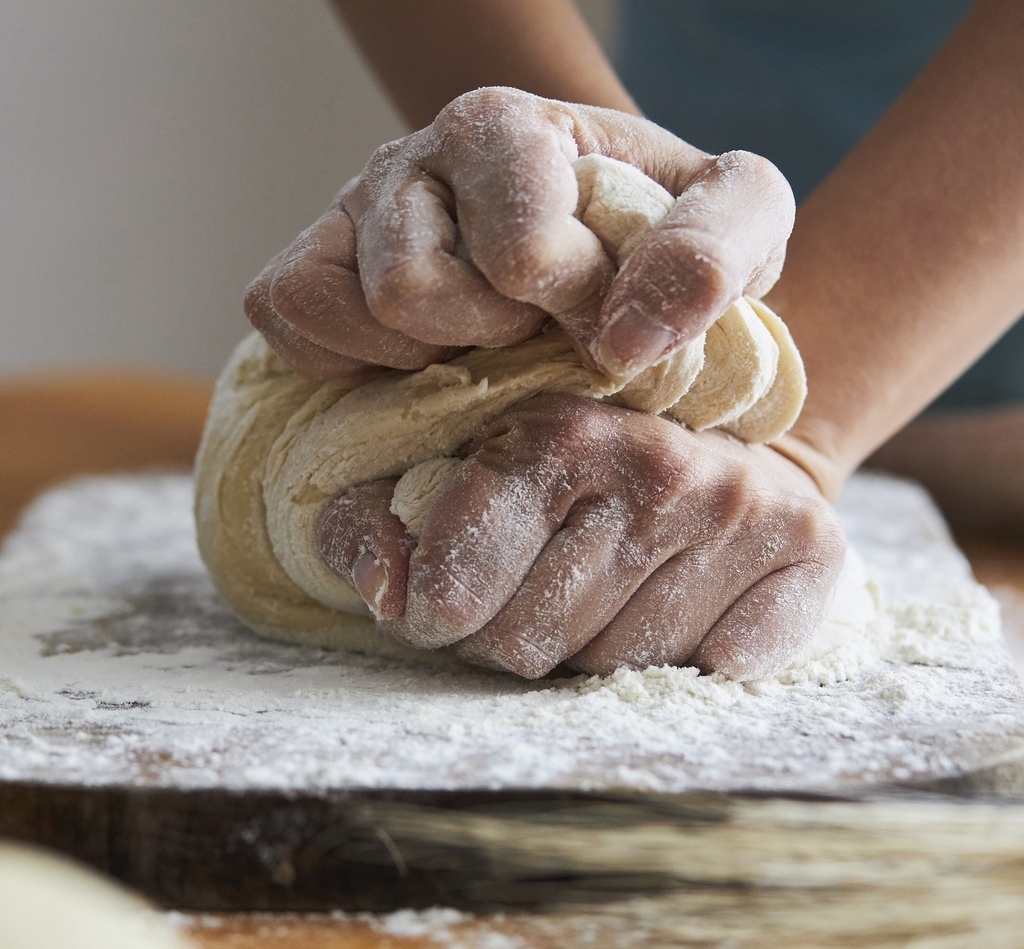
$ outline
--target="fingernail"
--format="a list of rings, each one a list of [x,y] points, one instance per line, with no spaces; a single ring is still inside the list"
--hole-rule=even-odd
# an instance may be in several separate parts
[[[377,619],[382,619],[382,602],[388,588],[388,578],[386,570],[377,558],[372,552],[367,551],[360,554],[352,565],[352,582],[358,592]]]
[[[599,341],[597,354],[600,362],[615,375],[621,375],[642,370],[658,362],[677,337],[675,332],[651,320],[639,305],[631,305],[625,309],[615,322],[604,332]]]

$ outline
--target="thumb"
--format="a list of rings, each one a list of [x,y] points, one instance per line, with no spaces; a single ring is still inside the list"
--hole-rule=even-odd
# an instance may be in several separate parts
[[[731,152],[720,156],[690,183],[663,220],[637,246],[612,283],[598,319],[598,330],[589,350],[598,367],[613,377],[629,377],[669,356],[704,332],[750,286],[763,293],[778,277],[795,211],[791,189],[781,173],[767,160],[746,152]]]
[[[334,499],[321,514],[317,528],[320,555],[326,565],[334,572],[352,584],[378,620],[390,620],[401,616],[405,611],[410,553],[414,544],[403,523],[389,508],[397,479],[391,478],[373,482],[354,488]]]

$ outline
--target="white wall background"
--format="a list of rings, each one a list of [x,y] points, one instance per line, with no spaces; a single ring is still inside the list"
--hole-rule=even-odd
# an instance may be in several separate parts
[[[320,212],[341,184],[358,171],[375,146],[405,131],[322,0],[10,0],[0,6],[0,374],[74,364],[142,365],[200,374],[215,374],[233,344],[247,329],[240,303],[244,288],[265,261]],[[613,20],[610,0],[591,0],[580,5],[605,38]]]

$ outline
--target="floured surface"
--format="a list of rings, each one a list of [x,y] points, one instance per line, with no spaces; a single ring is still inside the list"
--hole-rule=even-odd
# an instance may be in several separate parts
[[[215,594],[197,556],[190,512],[191,485],[185,477],[97,479],[80,482],[42,498],[0,556],[0,779],[70,784],[289,789],[369,788],[627,787],[659,791],[702,789],[839,789],[960,774],[1024,752],[1024,699],[1000,637],[997,607],[976,583],[925,495],[911,485],[862,475],[853,481],[840,508],[844,524],[885,597],[879,623],[791,673],[787,683],[739,685],[678,668],[534,682],[460,668],[433,668],[260,640],[234,620]]]

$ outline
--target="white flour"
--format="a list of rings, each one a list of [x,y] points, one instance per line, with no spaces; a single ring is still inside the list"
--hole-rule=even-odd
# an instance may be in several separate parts
[[[0,555],[0,779],[69,783],[285,789],[364,787],[433,788],[562,787],[678,791],[690,789],[832,789],[964,772],[1024,748],[1024,701],[1001,639],[997,606],[974,580],[921,490],[888,478],[858,476],[840,507],[843,519],[885,604],[873,624],[844,631],[778,680],[744,686],[685,668],[528,682],[501,674],[465,669],[433,669],[258,640],[231,618],[214,593],[195,552],[187,477],[86,479],[42,498]]]

